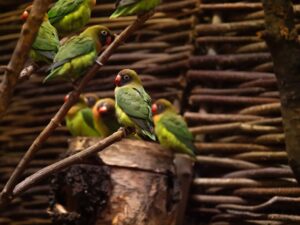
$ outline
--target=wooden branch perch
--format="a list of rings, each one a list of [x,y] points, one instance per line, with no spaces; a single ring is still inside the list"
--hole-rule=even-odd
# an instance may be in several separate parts
[[[35,0],[29,17],[25,24],[23,26],[21,32],[21,36],[14,51],[10,61],[4,74],[3,80],[0,85],[0,119],[4,115],[13,95],[16,86],[18,82],[19,75],[23,68],[28,57],[29,52],[33,43],[40,26],[51,2],[51,0]]]
[[[274,64],[274,69],[280,93],[281,103],[281,108],[285,133],[285,139],[288,155],[290,165],[299,183],[300,181],[300,119],[300,91],[299,87],[300,81],[300,60],[299,62],[300,54],[300,46],[296,36],[298,36],[295,24],[292,1],[288,0],[263,0],[263,4],[265,15],[266,29],[266,33],[265,37],[273,58]]]
[[[83,78],[76,89],[69,94],[68,100],[63,104],[55,115],[44,129],[38,136],[34,141],[19,163],[11,176],[5,186],[0,196],[0,201],[6,201],[11,198],[12,192],[17,183],[20,176],[24,171],[28,164],[32,159],[35,154],[49,137],[52,133],[59,125],[64,118],[68,111],[71,107],[78,99],[80,94],[85,87],[88,83],[96,74],[99,69],[107,62],[109,58],[116,49],[136,30],[150,18],[153,14],[153,11],[148,13],[140,16],[117,37],[111,45],[97,58],[96,62],[87,73]]]
[[[63,159],[44,168],[40,170],[32,175],[28,177],[23,181],[18,184],[14,189],[11,199],[17,197],[32,186],[40,181],[61,170],[71,165],[73,165],[94,154],[100,151],[114,143],[121,140],[129,134],[129,131],[127,134],[124,128],[120,128],[120,129],[108,137],[100,141],[88,148],[68,157]]]

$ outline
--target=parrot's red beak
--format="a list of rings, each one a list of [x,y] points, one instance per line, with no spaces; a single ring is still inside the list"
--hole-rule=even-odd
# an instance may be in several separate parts
[[[121,81],[121,76],[118,74],[115,79],[115,85],[118,86],[120,85]]]
[[[98,108],[98,113],[101,114],[107,112],[107,107],[105,106],[101,106],[103,107]]]
[[[27,20],[29,16],[29,13],[26,9],[21,16],[21,19],[25,21]]]
[[[154,116],[157,112],[157,107],[158,109],[157,104],[152,104],[152,109],[151,107],[152,111],[152,113]]]
[[[106,45],[110,45],[112,43],[113,39],[113,37],[112,36],[108,36],[106,40]]]

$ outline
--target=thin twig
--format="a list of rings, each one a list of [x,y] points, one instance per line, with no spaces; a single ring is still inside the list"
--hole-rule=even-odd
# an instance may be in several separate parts
[[[38,171],[32,175],[28,177],[23,181],[18,184],[14,189],[12,197],[13,198],[18,196],[40,181],[61,170],[69,166],[73,165],[94,154],[104,149],[112,144],[121,140],[129,134],[129,132],[127,133],[124,128],[120,128],[120,129],[108,137],[104,139],[89,147],[88,148],[68,157],[50,165]]]
[[[59,125],[64,118],[68,111],[71,107],[78,99],[80,94],[85,87],[88,83],[96,74],[101,67],[107,62],[109,58],[116,49],[136,30],[148,19],[153,15],[153,11],[139,17],[119,35],[109,47],[97,58],[96,62],[83,78],[76,89],[71,92],[68,99],[60,108],[56,114],[49,123],[34,141],[19,163],[11,176],[5,186],[0,196],[0,201],[6,201],[11,198],[12,192],[17,183],[18,180],[24,171],[28,164],[32,159],[35,154],[52,133]]]
[[[217,208],[222,209],[230,209],[248,211],[252,211],[250,212],[256,211],[263,210],[268,208],[272,206],[276,203],[282,202],[280,203],[286,202],[291,204],[292,203],[300,203],[300,198],[288,197],[279,196],[275,196],[263,203],[256,205],[248,206],[250,205],[245,206],[247,205],[228,204],[221,204],[217,206]]]
[[[42,22],[45,14],[52,0],[35,0],[31,11],[30,16],[26,22],[23,26],[21,31],[21,35],[12,56],[10,61],[4,74],[3,80],[0,85],[0,117],[4,115],[13,95],[14,90],[18,82],[19,75],[24,66],[27,59],[28,55],[37,33]]]
[[[241,160],[221,157],[209,156],[197,156],[196,159],[197,160],[196,162],[201,165],[211,165],[216,167],[220,167],[238,169],[242,170],[249,169],[257,169],[261,167],[257,164],[252,163]]]

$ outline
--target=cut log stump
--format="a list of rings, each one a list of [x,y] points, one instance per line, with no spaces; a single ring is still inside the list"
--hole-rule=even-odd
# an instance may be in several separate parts
[[[178,202],[180,198],[180,189],[175,175],[175,171],[173,161],[173,154],[159,145],[154,143],[136,140],[125,139],[105,149],[96,156],[85,161],[81,164],[75,165],[57,174],[51,183],[52,187],[52,199],[49,210],[56,225],[57,224],[77,224],[110,225],[175,225],[176,213]],[[75,138],[70,141],[68,154],[72,154],[96,143],[98,138]]]

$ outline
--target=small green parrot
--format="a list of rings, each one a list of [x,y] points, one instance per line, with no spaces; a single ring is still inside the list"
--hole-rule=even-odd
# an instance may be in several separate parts
[[[56,28],[59,33],[63,35],[77,31],[84,27],[89,21],[91,16],[91,12],[92,8],[96,5],[96,0],[58,0],[54,5],[48,12],[49,21]]]
[[[151,108],[151,98],[146,92],[143,87],[140,79],[136,72],[132,70],[128,69],[124,69],[118,73],[115,79],[116,88],[115,89],[115,93],[116,105],[115,103],[116,113],[117,117],[120,124],[126,127],[135,128],[137,134],[142,137],[155,141],[156,139],[154,132],[154,128],[153,124]]]
[[[118,18],[118,17],[134,15],[141,14],[150,11],[160,4],[160,0],[117,0],[116,3],[116,9],[110,17],[111,18]]]
[[[78,36],[74,36],[68,40],[59,48],[58,52],[55,57],[53,63],[50,67],[51,70],[49,75],[44,79],[44,82],[57,78],[74,81],[85,73],[88,68],[93,64],[96,59],[98,54],[104,46],[109,45],[113,41],[114,37],[110,30],[104,26],[96,25],[88,28]]]
[[[189,155],[194,158],[196,149],[193,143],[193,136],[188,129],[188,127],[183,117],[177,114],[176,108],[168,101],[164,99],[158,99],[152,106],[152,110],[155,127],[155,132],[161,145],[166,148],[174,150],[180,153],[184,153]]]
[[[106,137],[110,135],[116,131],[120,128],[120,124],[118,122],[116,117],[115,106],[115,102],[113,99],[109,98],[105,98],[97,101],[92,110],[93,111],[93,115],[95,127],[98,132],[102,137]]]
[[[92,95],[81,95],[78,102],[70,108],[65,118],[66,124],[66,125],[72,136],[78,136],[95,137],[99,137],[100,135],[96,129],[94,123],[93,119],[93,115],[91,107],[93,106],[92,104],[96,102],[97,98]],[[65,101],[67,101],[68,97],[66,94]]]
[[[48,19],[47,15],[45,15],[44,20],[41,25],[38,32],[29,54],[30,58],[36,63],[43,63],[50,64],[52,63],[55,56],[58,51],[60,44],[57,32],[55,28],[50,23]],[[26,20],[29,16],[32,6],[30,5],[31,6],[27,7],[21,16],[22,20]]]

